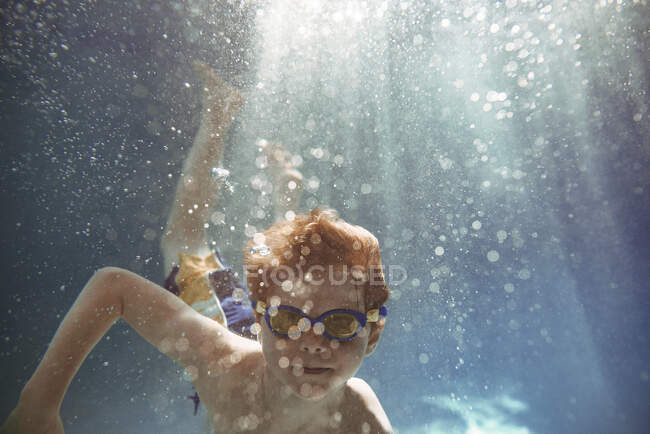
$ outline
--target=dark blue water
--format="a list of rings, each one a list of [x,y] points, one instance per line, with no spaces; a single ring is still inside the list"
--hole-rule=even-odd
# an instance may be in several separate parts
[[[332,206],[348,220],[368,228],[379,237],[385,264],[394,270],[389,320],[377,353],[367,359],[358,374],[372,385],[399,433],[643,433],[650,424],[649,268],[650,254],[650,130],[648,119],[648,8],[646,2],[513,1],[454,2],[293,2],[100,2],[10,2],[1,7],[3,23],[0,75],[0,170],[3,286],[1,328],[2,381],[1,418],[8,414],[62,318],[93,271],[108,264],[128,268],[158,282],[164,279],[158,245],[182,163],[198,125],[199,85],[191,70],[192,59],[204,60],[246,93],[247,103],[229,135],[224,165],[233,173],[234,193],[219,204],[228,224],[209,229],[232,264],[240,267],[246,224],[262,231],[270,222],[271,211],[251,186],[251,177],[258,176],[256,140],[278,140],[303,160],[300,168],[309,183],[300,210],[320,204]],[[61,412],[68,433],[199,432],[203,420],[191,415],[190,386],[180,370],[125,325],[119,322],[93,351],[72,384]]]

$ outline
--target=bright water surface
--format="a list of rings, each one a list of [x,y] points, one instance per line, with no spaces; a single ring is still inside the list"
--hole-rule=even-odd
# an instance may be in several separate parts
[[[240,268],[244,240],[271,222],[270,206],[250,184],[260,173],[256,140],[275,139],[300,156],[308,187],[300,210],[327,204],[379,236],[385,265],[394,267],[389,320],[377,352],[365,362],[359,374],[373,386],[398,433],[644,433],[650,425],[649,267],[650,257],[650,126],[648,122],[648,7],[646,1],[423,1],[292,0],[246,1],[24,1],[2,2],[0,121],[2,221],[2,419],[7,415],[61,319],[92,272],[105,264],[126,267],[160,283],[163,278],[158,244],[182,162],[198,124],[199,85],[190,67],[193,59],[205,60],[246,93],[247,101],[228,139],[225,166],[231,171],[234,192],[220,204],[226,222],[208,229],[231,263]],[[117,324],[91,354],[71,387],[61,412],[68,433],[157,433],[200,432],[204,417],[191,415],[190,386],[178,368],[122,323]]]

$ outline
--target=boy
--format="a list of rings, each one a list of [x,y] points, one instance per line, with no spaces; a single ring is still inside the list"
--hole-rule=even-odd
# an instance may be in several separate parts
[[[181,299],[136,274],[116,268],[102,268],[91,278],[60,325],[44,358],[22,392],[18,404],[3,427],[1,433],[64,433],[58,410],[68,387],[82,361],[115,321],[121,318],[161,351],[185,367],[211,419],[215,432],[291,433],[296,432],[392,432],[391,426],[375,394],[363,380],[353,378],[363,359],[374,351],[384,326],[385,307],[389,291],[384,282],[377,240],[368,231],[340,220],[332,210],[317,210],[275,224],[249,244],[245,258],[246,276],[256,321],[249,330],[257,336],[257,342],[228,331],[228,312],[224,313],[220,303],[212,304],[214,294],[195,274],[184,272],[183,258],[190,258],[189,265],[224,267],[217,258],[211,258],[202,228],[215,195],[205,195],[211,182],[209,168],[218,161],[228,123],[243,101],[237,92],[213,81],[224,92],[211,91],[212,103],[205,98],[201,127],[186,166],[187,174],[180,183],[162,244],[166,265],[177,273]],[[296,192],[290,181],[279,191],[277,207],[286,206]],[[208,68],[197,64],[204,84],[216,78]],[[268,158],[282,164],[282,151],[269,146]],[[275,178],[299,180],[299,176],[286,167]],[[201,315],[187,304],[197,307],[212,306]],[[172,265],[173,253],[180,254],[180,267]],[[246,300],[239,300],[240,307],[248,308]],[[205,148],[212,142],[215,154]]]

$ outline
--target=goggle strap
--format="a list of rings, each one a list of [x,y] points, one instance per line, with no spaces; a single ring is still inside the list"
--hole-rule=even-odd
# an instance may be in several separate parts
[[[253,300],[252,304],[256,312],[260,314],[265,314],[266,310],[266,305],[264,302],[256,300]]]
[[[369,322],[376,322],[378,321],[380,317],[385,317],[387,314],[387,310],[385,306],[382,306],[378,309],[373,309],[369,310],[366,314],[366,321]]]
[[[373,309],[369,310],[366,314],[366,318],[367,322],[377,322],[380,317],[387,317],[387,308],[383,305],[378,309]],[[253,300],[252,304],[256,312],[260,314],[265,314],[267,307],[265,303],[257,300]]]

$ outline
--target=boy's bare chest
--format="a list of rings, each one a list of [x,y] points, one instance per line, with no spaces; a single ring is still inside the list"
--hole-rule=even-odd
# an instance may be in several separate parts
[[[325,425],[321,423],[313,423],[296,426],[291,417],[279,415],[273,415],[268,412],[256,411],[252,407],[248,413],[243,412],[228,414],[225,412],[214,413],[212,419],[213,434],[244,432],[258,434],[302,434],[306,433],[315,434],[328,434],[348,432],[341,424]]]
[[[331,418],[311,419],[309,425],[296,425],[291,408],[286,408],[279,414],[273,414],[263,406],[262,383],[256,375],[243,378],[238,376],[238,382],[226,381],[219,385],[203,384],[204,391],[199,390],[202,402],[207,409],[215,434],[241,432],[263,434],[287,434],[298,433],[303,434],[307,432],[315,434],[325,434],[346,432],[345,422],[335,416]]]
[[[208,412],[215,433],[255,432],[264,425],[265,420],[268,420],[270,415],[266,414],[261,403],[261,383],[256,376],[249,376],[243,377],[235,374],[236,379],[222,378],[218,381],[207,381],[200,385],[199,392],[201,400]]]

